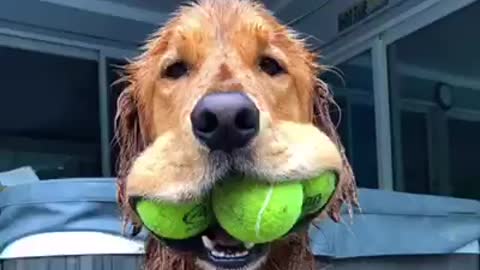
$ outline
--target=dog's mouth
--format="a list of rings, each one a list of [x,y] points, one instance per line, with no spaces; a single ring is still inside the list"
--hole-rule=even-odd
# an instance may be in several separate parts
[[[251,265],[255,265],[267,255],[269,244],[255,244],[242,242],[230,236],[227,232],[217,225],[210,228],[206,231],[199,235],[185,240],[181,240],[159,239],[168,247],[177,251],[191,253],[195,255],[199,260],[217,269],[231,270],[232,269],[247,269]]]
[[[215,226],[200,237],[204,248],[203,254],[199,254],[199,259],[209,263],[218,268],[223,269],[242,269],[261,260],[266,255],[268,248],[267,244],[261,244],[244,243],[233,238],[219,226]]]
[[[163,246],[171,249],[175,252],[185,253],[188,256],[195,258],[201,269],[236,270],[242,269],[247,270],[257,269],[266,261],[272,242],[260,244],[246,243],[237,239],[224,230],[216,221],[213,221],[214,225],[210,225],[210,227],[198,235],[182,240],[176,240],[161,237],[153,231],[145,227],[149,231],[151,235],[164,244]],[[243,174],[245,170],[242,166],[250,166],[250,152],[246,149],[239,150],[233,155],[228,155],[222,152],[212,152],[209,157],[212,167],[216,168],[216,178],[218,182],[230,179]],[[306,230],[310,222],[317,213],[307,215],[302,217],[284,237],[297,232]],[[130,197],[130,204],[134,210],[137,201],[143,199],[140,197]]]

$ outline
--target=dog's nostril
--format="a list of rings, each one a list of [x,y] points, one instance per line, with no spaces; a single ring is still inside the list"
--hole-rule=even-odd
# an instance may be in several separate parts
[[[201,114],[199,123],[196,124],[196,129],[201,132],[208,133],[213,132],[217,129],[218,125],[218,121],[217,116],[213,113],[209,111],[206,111]]]
[[[255,129],[257,125],[257,121],[258,123],[257,117],[253,111],[249,109],[246,108],[239,111],[235,118],[235,124],[238,129],[245,130]]]

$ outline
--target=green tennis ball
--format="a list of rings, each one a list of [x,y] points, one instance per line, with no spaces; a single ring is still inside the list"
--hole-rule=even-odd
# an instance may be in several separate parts
[[[243,242],[256,244],[270,242],[284,236],[296,223],[302,211],[303,197],[303,189],[301,184],[297,182],[277,184],[268,183],[245,178],[241,179],[231,179],[219,184],[214,188],[212,196],[212,208],[218,222],[222,228],[232,236]]]
[[[336,189],[337,181],[337,177],[335,173],[329,171],[322,174],[318,177],[306,181],[302,181],[303,188],[304,194],[304,201],[302,213],[302,216],[313,214],[318,212],[327,204],[334,193]]]
[[[177,240],[186,239],[191,237],[197,235],[207,229],[212,222],[213,216],[211,209],[208,203],[202,202],[180,203],[162,202],[156,201],[144,200],[137,203],[136,208],[137,212],[145,227],[160,237]]]

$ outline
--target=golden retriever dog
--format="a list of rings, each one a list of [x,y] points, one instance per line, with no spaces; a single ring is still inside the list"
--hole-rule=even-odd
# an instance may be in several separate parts
[[[325,68],[317,62],[317,58],[295,32],[282,24],[259,3],[243,0],[202,0],[181,7],[167,23],[147,41],[143,53],[127,65],[124,79],[128,85],[119,98],[116,129],[120,152],[118,178],[118,196],[126,221],[135,227],[134,234],[143,226],[134,211],[134,203],[141,198],[178,202],[187,201],[206,196],[216,183],[234,174],[248,175],[264,181],[291,181],[311,178],[327,170],[335,170],[340,178],[337,191],[324,212],[338,222],[341,204],[356,205],[356,192],[353,176],[329,114],[333,100],[325,83],[317,78]],[[283,238],[268,244],[254,245],[236,240],[218,226],[213,226],[202,235],[179,241],[170,240],[151,235],[146,248],[146,270],[239,269],[249,270],[264,269],[314,269],[315,260],[309,251],[306,225],[321,214],[299,221],[298,228]],[[212,251],[230,256],[213,256]]]

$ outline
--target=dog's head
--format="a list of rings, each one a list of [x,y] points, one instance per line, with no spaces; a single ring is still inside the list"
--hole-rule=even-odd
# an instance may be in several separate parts
[[[314,177],[326,170],[335,170],[340,177],[339,189],[329,208],[331,216],[335,218],[343,201],[353,202],[355,193],[352,175],[328,112],[331,98],[324,83],[316,78],[323,67],[316,64],[316,58],[296,36],[294,32],[281,24],[259,4],[237,0],[208,0],[181,8],[169,22],[148,41],[144,53],[128,65],[126,77],[130,85],[122,94],[118,102],[117,129],[120,146],[119,199],[130,219],[141,226],[131,206],[135,198],[146,198],[176,202],[190,200],[204,196],[220,180],[233,173],[240,173],[271,181],[290,181]],[[153,241],[147,258],[165,266],[169,256],[161,256],[163,245],[190,252],[197,264],[206,269],[255,269],[264,261],[270,249],[267,245],[251,247],[234,239],[219,228],[208,231],[202,241],[202,236],[183,241]],[[215,248],[230,248],[240,250],[243,255],[229,260],[208,255]],[[300,249],[307,248],[301,240]],[[172,255],[172,263],[179,259]]]

